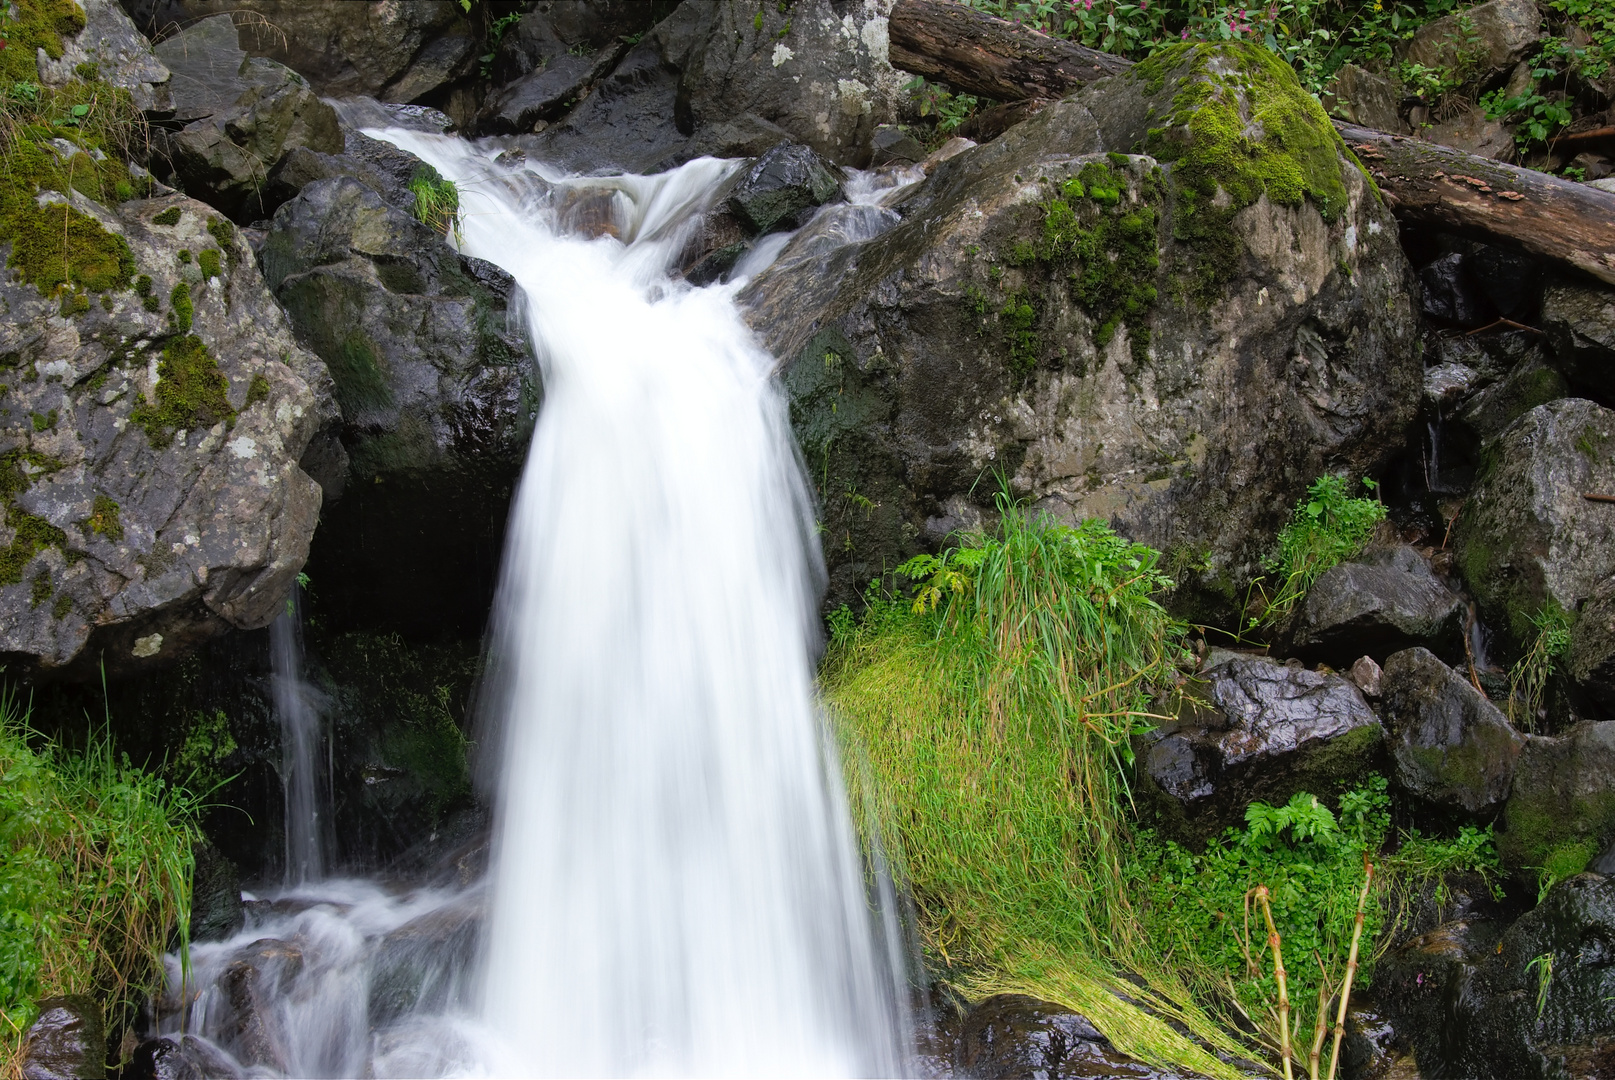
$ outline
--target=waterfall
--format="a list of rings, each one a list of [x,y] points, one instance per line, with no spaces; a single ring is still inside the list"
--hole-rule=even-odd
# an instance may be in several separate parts
[[[287,729],[287,889],[250,905],[247,927],[229,941],[195,945],[187,1000],[175,959],[159,1026],[220,1074],[316,1076],[575,1075],[899,1075],[910,1066],[904,946],[878,858],[859,854],[832,737],[813,693],[822,569],[812,502],[771,358],[738,313],[735,284],[693,288],[670,269],[738,163],[702,158],[658,177],[573,178],[535,164],[503,165],[489,150],[443,136],[389,129],[367,131],[421,157],[458,185],[464,210],[456,241],[466,253],[499,265],[513,276],[546,395],[512,510],[492,628],[480,754],[499,771],[490,872],[480,883],[323,880],[318,831],[294,826],[321,822],[314,786],[318,714],[300,684],[295,620],[275,624],[276,704]],[[828,243],[857,242],[897,220],[867,177],[850,189],[854,205],[826,212]],[[781,251],[782,240],[760,245],[739,272],[750,273]]]
[[[323,719],[317,693],[303,678],[303,653],[301,627],[301,589],[295,585],[285,613],[276,618],[271,627],[271,674],[273,703],[282,738],[281,777],[284,795],[284,880],[289,887],[319,880],[325,876],[330,812],[329,760],[322,761]]]

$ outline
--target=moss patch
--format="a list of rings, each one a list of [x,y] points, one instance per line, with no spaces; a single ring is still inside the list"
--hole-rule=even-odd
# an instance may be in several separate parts
[[[219,250],[211,248],[198,253],[197,262],[205,277],[216,278],[220,276],[221,263]]]
[[[194,307],[188,283],[181,281],[171,290],[170,301],[171,306],[170,321],[175,331],[184,334],[192,328],[194,317]]]
[[[95,496],[92,505],[92,515],[80,525],[85,532],[103,536],[114,542],[121,540],[125,534],[120,519],[120,507],[114,500],[104,494]]]
[[[16,0],[12,6],[15,16],[5,21],[6,48],[0,50],[0,76],[8,84],[16,82],[36,83],[39,77],[36,56],[36,49],[43,49],[52,60],[60,59],[63,54],[63,38],[75,35],[86,26],[84,13],[73,0]]]
[[[1174,236],[1187,244],[1191,255],[1183,269],[1187,293],[1203,301],[1213,300],[1236,274],[1245,247],[1231,225],[1235,215],[1265,195],[1275,203],[1294,207],[1310,200],[1326,221],[1334,221],[1345,209],[1344,145],[1317,101],[1306,92],[1292,68],[1259,44],[1177,44],[1156,53],[1129,72],[1153,94],[1175,79],[1176,87],[1166,125],[1150,129],[1144,150],[1163,163],[1170,163],[1174,202]]]
[[[261,373],[253,376],[249,383],[248,392],[243,407],[243,411],[258,403],[265,401],[270,397],[271,387],[268,379]]]
[[[164,226],[170,226],[177,225],[181,218],[181,210],[177,207],[172,207],[161,212],[152,219],[153,224]]]
[[[217,423],[234,419],[235,413],[227,399],[228,381],[199,337],[190,335],[171,340],[164,349],[158,366],[157,403],[154,407],[143,402],[134,409],[130,418],[145,429],[152,445],[159,448],[169,446],[176,430],[206,429]]]

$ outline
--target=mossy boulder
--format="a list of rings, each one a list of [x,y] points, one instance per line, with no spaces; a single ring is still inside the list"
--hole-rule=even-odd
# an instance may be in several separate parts
[[[1422,379],[1411,278],[1390,213],[1290,70],[1258,47],[1195,45],[1086,88],[983,145],[950,158],[888,208],[854,207],[823,214],[740,294],[752,322],[783,363],[794,423],[819,494],[834,603],[854,597],[869,579],[990,514],[999,474],[1014,492],[1067,519],[1097,516],[1167,553],[1180,610],[1229,619],[1293,503],[1322,471],[1372,474],[1387,458],[1417,411]]]
[[[102,661],[111,675],[165,663],[227,628],[264,626],[277,614],[306,558],[322,494],[298,463],[324,415],[334,411],[323,364],[298,346],[239,235],[210,208],[182,196],[101,203],[72,187],[50,195],[56,215],[74,214],[116,243],[121,265],[97,294],[95,281],[73,274],[35,284],[26,273],[0,283],[0,487],[5,504],[0,553],[0,647],[29,668],[92,676]],[[210,279],[180,252],[221,249],[231,268]],[[15,259],[31,240],[0,228],[0,241]],[[183,292],[190,309],[182,315],[169,299]],[[247,402],[255,383],[267,391]]]
[[[1615,289],[1600,284],[1577,282],[1556,282],[1544,292],[1541,323],[1552,344],[1557,364],[1574,384],[1608,404],[1615,400]]]
[[[1615,412],[1587,400],[1567,398],[1541,405],[1520,417],[1486,447],[1474,489],[1463,508],[1454,533],[1454,545],[1463,574],[1488,623],[1504,632],[1516,655],[1528,649],[1536,638],[1536,621],[1552,609],[1573,616],[1600,583],[1615,575],[1615,517],[1609,506],[1585,498],[1587,494],[1615,494]]]
[[[1562,737],[1529,737],[1518,759],[1511,794],[1505,806],[1496,846],[1505,869],[1533,882],[1544,876],[1561,880],[1581,871],[1615,839],[1615,721],[1584,723]]]

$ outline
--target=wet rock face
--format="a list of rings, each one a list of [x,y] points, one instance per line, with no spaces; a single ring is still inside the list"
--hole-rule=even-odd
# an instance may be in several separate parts
[[[265,57],[290,67],[310,81],[322,96],[366,95],[394,102],[407,102],[444,92],[451,82],[474,71],[480,41],[456,0],[412,0],[396,3],[309,3],[304,0],[123,0],[138,29],[154,38],[171,26],[187,26],[208,16],[229,12],[240,27],[240,43],[253,57]]]
[[[1565,666],[1576,688],[1574,706],[1580,715],[1596,720],[1615,720],[1615,577],[1599,584],[1583,606],[1573,631],[1570,650],[1565,659]]]
[[[109,675],[140,670],[172,659],[225,629],[266,626],[280,610],[306,557],[321,503],[321,489],[298,464],[315,431],[335,412],[325,366],[299,346],[266,288],[244,239],[210,208],[180,196],[123,203],[113,212],[75,194],[73,205],[128,242],[136,285],[70,309],[21,282],[0,281],[0,350],[8,390],[0,410],[0,447],[7,513],[4,556],[0,561],[0,649],[45,668],[64,668],[82,656],[103,657]],[[79,674],[94,675],[94,661],[86,660]]]
[[[1387,660],[1382,676],[1382,711],[1398,784],[1414,798],[1448,811],[1484,818],[1494,817],[1509,794],[1525,739],[1496,707],[1458,673],[1424,648],[1414,648],[1396,653]]]
[[[1337,676],[1321,674],[1267,658],[1213,652],[1203,677],[1188,684],[1178,718],[1135,740],[1139,772],[1139,794],[1167,832],[1196,843],[1241,820],[1245,807],[1255,799],[1280,804],[1299,791],[1326,792],[1348,784],[1372,768],[1381,752],[1384,732],[1355,685]],[[1209,702],[1209,708],[1193,702],[1196,697]]]
[[[98,1080],[105,1076],[106,1042],[99,1005],[87,997],[69,996],[48,998],[39,1002],[39,1015],[24,1036],[20,1073],[26,1080]]]
[[[819,487],[834,603],[850,598],[872,577],[992,511],[993,473],[1005,473],[1013,491],[1068,519],[1096,516],[1166,552],[1184,610],[1231,610],[1294,499],[1326,468],[1374,471],[1416,412],[1422,388],[1409,271],[1396,242],[1396,227],[1353,168],[1340,168],[1340,212],[1328,221],[1310,202],[1283,206],[1263,197],[1231,217],[1229,229],[1240,267],[1225,280],[1199,278],[1203,249],[1175,237],[1168,224],[1179,211],[1170,171],[1130,150],[1148,139],[1201,52],[1193,52],[1153,95],[1146,80],[1118,77],[1087,88],[988,143],[948,159],[897,207],[902,222],[865,243],[836,245],[809,228],[742,292],[752,323],[781,361],[799,441]],[[1097,242],[1106,262],[1086,285],[1066,253]]]
[[[962,1022],[953,1062],[956,1076],[996,1080],[1035,1078],[1039,1080],[1076,1080],[1080,1078],[1136,1078],[1140,1080],[1165,1080],[1173,1075],[1120,1053],[1082,1014],[1023,995],[1004,994],[991,997],[975,1006]]]
[[[300,74],[275,61],[249,56],[237,45],[237,31],[230,15],[219,15],[199,22],[156,46],[156,53],[173,73],[172,94],[176,120],[188,122],[177,131],[161,130],[157,148],[177,185],[243,224],[269,217],[277,206],[263,194],[268,177],[288,153],[300,148],[323,152],[340,152],[343,141],[335,112],[316,95]]]
[[[163,1037],[147,1040],[135,1050],[131,1061],[121,1073],[123,1080],[233,1080],[243,1074],[236,1064],[205,1041],[190,1035]]]
[[[729,209],[753,234],[800,227],[817,207],[842,197],[843,190],[838,171],[810,148],[792,144],[782,144],[765,153],[742,175],[728,199]]]
[[[472,891],[455,904],[434,910],[386,934],[377,947],[369,985],[368,1020],[380,1028],[417,1009],[437,1015],[452,1002],[467,1000],[473,989],[471,984],[486,920],[486,896]]]
[[[313,560],[328,608],[342,627],[379,624],[435,636],[449,630],[479,635],[491,597],[508,501],[537,408],[539,390],[524,338],[508,326],[513,284],[503,270],[459,254],[409,212],[408,177],[423,166],[417,159],[355,132],[344,156],[310,156],[298,168],[326,177],[309,183],[278,211],[261,253],[266,274],[302,342],[331,366],[351,478],[340,504],[326,512]],[[418,583],[406,596],[395,587],[400,579]]]
[[[1294,654],[1343,667],[1366,654],[1382,661],[1397,650],[1417,643],[1446,655],[1461,655],[1466,608],[1462,601],[1435,576],[1425,559],[1405,544],[1372,550],[1358,560],[1333,567],[1320,575],[1308,592],[1291,635]]]
[[[1503,867],[1533,882],[1543,873],[1562,879],[1579,872],[1615,840],[1615,722],[1589,722],[1560,737],[1529,736],[1518,760],[1512,790],[1506,806],[1496,844]]]
[[[1615,396],[1615,289],[1578,283],[1556,283],[1544,295],[1542,317],[1543,326],[1552,344],[1559,365],[1570,380],[1607,403]]]
[[[1555,885],[1541,905],[1521,917],[1499,937],[1496,924],[1456,922],[1432,932],[1383,961],[1375,985],[1385,994],[1400,1028],[1411,1037],[1423,1075],[1489,1078],[1559,1078],[1608,1076],[1613,1063],[1608,1050],[1615,1025],[1615,881],[1597,874],[1584,874]]]
[[[1585,499],[1585,494],[1615,494],[1615,413],[1585,399],[1564,399],[1537,407],[1517,420],[1489,446],[1474,490],[1465,504],[1453,541],[1466,579],[1489,623],[1507,630],[1520,650],[1528,647],[1536,631],[1530,621],[1552,605],[1573,614],[1602,582],[1615,575],[1615,515],[1609,505]]]

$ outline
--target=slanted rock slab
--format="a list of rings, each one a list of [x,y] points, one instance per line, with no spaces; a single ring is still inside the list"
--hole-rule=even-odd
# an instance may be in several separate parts
[[[1504,868],[1534,883],[1544,874],[1561,880],[1579,872],[1615,840],[1615,721],[1587,722],[1560,737],[1529,736],[1520,755],[1510,795],[1504,809],[1496,846]]]
[[[1306,596],[1290,635],[1295,655],[1345,668],[1356,658],[1367,654],[1382,662],[1393,652],[1418,644],[1442,654],[1461,654],[1466,608],[1462,600],[1437,578],[1424,558],[1406,544],[1373,549],[1359,559],[1330,568],[1317,578]]]

